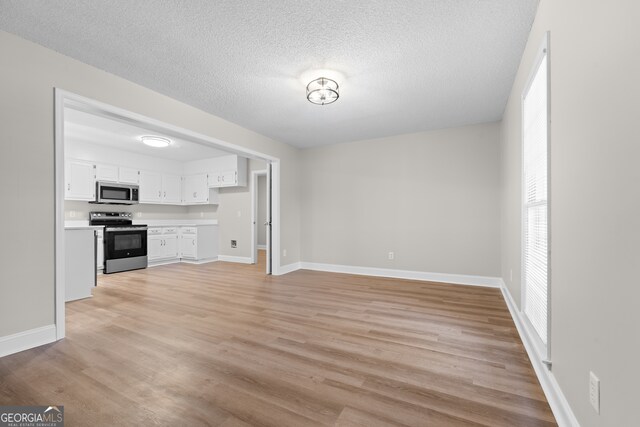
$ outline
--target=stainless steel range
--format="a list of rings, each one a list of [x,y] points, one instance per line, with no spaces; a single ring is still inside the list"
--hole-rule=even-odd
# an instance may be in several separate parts
[[[132,214],[128,212],[90,212],[90,225],[96,226],[105,225],[104,236],[104,273],[106,274],[137,269],[146,268],[148,264],[147,255],[147,225],[133,225]]]

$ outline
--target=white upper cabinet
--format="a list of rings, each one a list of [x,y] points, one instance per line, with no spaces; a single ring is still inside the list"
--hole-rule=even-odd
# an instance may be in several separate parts
[[[162,175],[162,203],[169,204],[182,204],[182,184],[181,177],[177,175]]]
[[[139,171],[136,169],[121,167],[119,169],[119,182],[129,184],[139,184]]]
[[[154,172],[140,171],[139,180],[139,199],[140,203],[162,203],[162,174]]]
[[[96,181],[114,182],[118,182],[118,177],[119,175],[117,166],[110,165],[96,164]]]
[[[182,204],[181,176],[177,175],[164,175],[159,173],[146,171],[140,171],[139,179],[139,195],[140,203],[165,204]]]
[[[247,159],[236,155],[230,155],[212,159],[212,169],[208,171],[209,176],[208,183],[209,187],[222,187],[243,186],[247,186]]]
[[[207,174],[200,174],[196,175],[192,175],[183,177],[183,204],[196,204],[209,203],[209,191],[207,178]]]
[[[92,163],[72,160],[67,160],[65,164],[65,200],[76,200],[91,201],[95,200],[95,167]]]

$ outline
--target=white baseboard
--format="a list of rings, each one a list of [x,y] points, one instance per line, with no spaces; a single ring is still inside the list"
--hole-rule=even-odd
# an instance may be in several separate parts
[[[182,263],[193,264],[197,265],[209,263],[218,261],[218,257],[213,257],[215,258],[209,258],[200,260],[196,260],[182,259],[179,261]]]
[[[266,248],[266,245],[258,245],[260,244],[256,245],[257,249],[260,250],[266,250],[267,246]]]
[[[280,267],[277,272],[274,272],[274,275],[283,275],[300,269],[301,267],[301,263],[299,262],[295,262],[297,263],[292,263],[287,265],[281,266]]]
[[[0,357],[19,352],[56,341],[56,326],[52,324],[3,337],[0,337]]]
[[[310,270],[361,275],[404,279],[447,283],[456,284],[489,287],[500,288],[501,284],[501,279],[497,277],[452,274],[390,269],[382,268],[364,267],[317,263],[301,262],[299,268]]]
[[[248,264],[252,264],[252,260],[251,257],[227,256],[229,255],[219,255],[218,257],[218,261],[230,262]]]
[[[159,266],[172,264],[179,263],[182,261],[179,259],[172,259],[168,260],[152,261],[148,263],[148,267],[154,267]]]
[[[578,421],[560,387],[552,371],[543,363],[535,349],[534,339],[529,333],[529,329],[525,327],[525,320],[521,311],[519,310],[503,280],[500,279],[501,285],[500,287],[509,310],[536,374],[558,424],[561,427],[580,427]]]

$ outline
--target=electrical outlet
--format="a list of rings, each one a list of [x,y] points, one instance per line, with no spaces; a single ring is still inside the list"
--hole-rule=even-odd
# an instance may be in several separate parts
[[[204,216],[204,212],[200,212],[200,217],[203,218]]]
[[[74,211],[70,211],[70,216],[71,218],[75,218],[76,214],[76,212]]]
[[[237,248],[237,241],[235,240],[231,240],[231,248]]]
[[[287,250],[285,249],[283,249],[283,257],[286,257],[287,255]]]
[[[138,212],[137,215],[138,218],[141,218],[142,216],[142,212]]]
[[[593,407],[598,415],[600,412],[600,381],[596,375],[592,372],[590,372],[589,381],[589,394],[590,402]]]
[[[394,260],[395,256],[394,252],[389,252],[388,255],[388,259],[390,260]]]
[[[241,211],[237,211],[237,217],[241,217],[242,212]]]

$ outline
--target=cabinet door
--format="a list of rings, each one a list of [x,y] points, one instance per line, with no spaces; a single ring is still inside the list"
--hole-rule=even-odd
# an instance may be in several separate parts
[[[162,199],[163,203],[170,204],[180,204],[182,201],[182,182],[180,176],[170,175],[162,175]]]
[[[222,176],[220,172],[216,171],[208,173],[208,187],[211,188],[217,188],[222,186]]]
[[[139,184],[139,171],[136,169],[127,168],[119,167],[119,182],[123,183],[132,184]]]
[[[196,235],[183,235],[181,239],[181,258],[196,259],[197,257],[197,244]]]
[[[118,167],[116,166],[96,164],[96,181],[117,182],[118,180]]]
[[[95,169],[93,164],[85,162],[75,161],[65,161],[65,200],[81,200],[90,201],[95,200]]]
[[[220,186],[236,186],[237,184],[237,171],[235,170],[229,170],[225,171],[221,171],[221,181],[222,185]]]
[[[207,203],[209,198],[209,191],[207,177],[204,173],[199,175],[187,176],[184,177],[183,196],[183,200],[185,204],[190,204]]]
[[[151,235],[147,237],[147,252],[148,260],[153,260],[162,259],[164,256],[164,241],[162,235]]]
[[[139,198],[141,203],[158,203],[162,202],[162,175],[154,172],[140,171],[139,180]]]
[[[178,258],[179,251],[178,248],[178,235],[163,235],[164,243],[164,254],[165,258]]]

